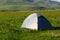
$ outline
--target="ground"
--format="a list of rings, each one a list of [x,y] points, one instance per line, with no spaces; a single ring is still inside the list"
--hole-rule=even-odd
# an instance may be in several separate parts
[[[21,11],[17,12],[0,12],[0,40],[60,40],[60,10],[53,10],[55,11],[51,10],[46,11],[48,10],[44,11],[41,11],[39,10],[37,11],[32,11],[20,12]],[[28,16],[33,13],[35,13],[35,12],[42,15],[47,18],[53,27],[54,27],[58,29],[50,30],[41,30],[37,31],[35,30],[25,29],[21,28],[21,26],[23,22],[24,19]]]

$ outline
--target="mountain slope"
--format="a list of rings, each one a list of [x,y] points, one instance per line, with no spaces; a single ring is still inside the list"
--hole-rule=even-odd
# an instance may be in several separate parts
[[[13,6],[9,7],[8,6],[8,11],[9,9],[10,8],[11,11],[11,8],[15,10],[42,10],[53,9],[53,10],[60,9],[60,2],[48,0],[0,0],[0,5],[4,5],[2,6],[7,5],[7,6],[4,7],[7,7],[8,5],[12,5]],[[3,6],[2,9],[3,10],[5,10]],[[15,6],[14,7],[14,5],[15,5]]]

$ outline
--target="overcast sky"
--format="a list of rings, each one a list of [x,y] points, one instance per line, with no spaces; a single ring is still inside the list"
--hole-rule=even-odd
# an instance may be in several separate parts
[[[60,0],[53,0],[51,1],[56,1],[60,2]]]

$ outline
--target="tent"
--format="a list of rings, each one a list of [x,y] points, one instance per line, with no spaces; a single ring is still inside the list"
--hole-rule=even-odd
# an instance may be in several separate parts
[[[43,16],[36,13],[32,13],[34,14],[29,15],[24,21],[22,25],[22,28],[26,28],[34,30],[38,30],[42,29],[46,30],[47,29],[52,29],[50,22],[44,17]]]

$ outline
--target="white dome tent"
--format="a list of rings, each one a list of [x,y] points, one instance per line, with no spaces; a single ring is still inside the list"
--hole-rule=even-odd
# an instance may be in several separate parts
[[[41,15],[40,15],[36,13],[35,13],[33,14],[32,14],[25,19],[22,25],[22,28],[26,28],[34,30],[38,30],[42,29],[46,30],[44,29],[52,29],[51,25],[47,19]]]

